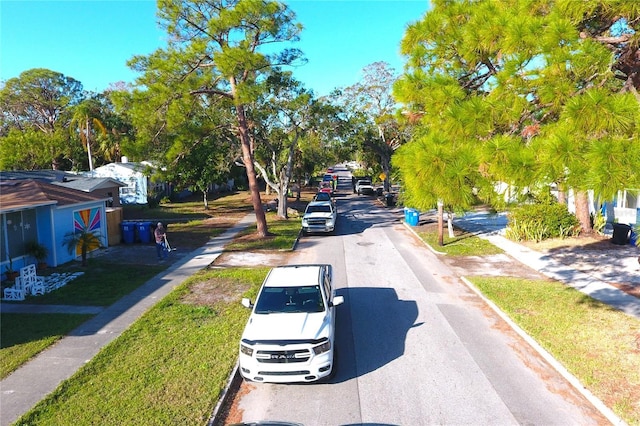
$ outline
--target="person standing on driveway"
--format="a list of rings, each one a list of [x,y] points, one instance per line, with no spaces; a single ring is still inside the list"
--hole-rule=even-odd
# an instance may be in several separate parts
[[[154,232],[156,246],[157,254],[158,259],[163,259],[167,257],[167,251],[165,242],[166,236],[166,231],[162,223],[158,222],[156,228]]]

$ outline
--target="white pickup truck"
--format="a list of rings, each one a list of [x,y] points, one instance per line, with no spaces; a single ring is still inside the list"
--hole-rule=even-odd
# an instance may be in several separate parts
[[[279,383],[302,382],[310,382],[331,377],[335,372],[334,358],[336,306],[344,302],[343,296],[335,296],[332,278],[332,266],[328,264],[282,265],[271,270],[262,285],[254,306],[248,298],[242,300],[243,306],[253,308],[240,341],[239,354],[239,371],[243,378],[250,381]]]
[[[313,201],[308,203],[302,219],[302,231],[304,235],[310,232],[316,232],[331,233],[335,230],[337,219],[337,211],[335,203],[332,201]]]
[[[362,195],[364,194],[369,195],[373,195],[375,191],[371,181],[370,179],[359,179],[358,181],[357,179],[355,186],[355,190],[358,195]]]

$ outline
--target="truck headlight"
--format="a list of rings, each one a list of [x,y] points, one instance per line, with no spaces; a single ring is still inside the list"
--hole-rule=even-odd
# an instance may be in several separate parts
[[[252,356],[253,350],[253,349],[247,346],[241,344],[240,347],[240,352],[248,356]]]
[[[328,340],[323,343],[313,348],[315,355],[318,355],[327,352],[331,349],[331,344],[330,340]]]

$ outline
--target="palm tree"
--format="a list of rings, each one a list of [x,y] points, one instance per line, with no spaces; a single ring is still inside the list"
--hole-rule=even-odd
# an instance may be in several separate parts
[[[99,106],[95,100],[89,99],[79,104],[75,108],[74,113],[70,124],[70,128],[73,132],[77,131],[79,135],[83,145],[88,151],[89,170],[93,172],[93,166],[91,146],[92,128],[97,128],[102,134],[106,134],[106,129],[104,125],[98,117],[100,110]]]
[[[89,230],[88,226],[85,226],[80,230],[71,231],[65,234],[62,244],[67,248],[69,253],[71,254],[79,248],[81,252],[82,266],[86,266],[87,254],[88,252],[96,249],[102,247],[102,245],[99,232],[94,233]]]

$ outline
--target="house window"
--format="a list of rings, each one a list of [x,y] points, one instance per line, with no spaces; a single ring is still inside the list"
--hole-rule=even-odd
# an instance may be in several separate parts
[[[625,208],[634,209],[638,209],[638,190],[625,190],[620,192],[619,197],[619,203],[618,207]]]
[[[120,194],[124,196],[131,195],[136,195],[137,182],[135,178],[131,177],[128,182],[128,186],[120,188]]]
[[[135,187],[121,187],[120,190],[120,194],[125,196],[130,194],[133,195],[135,194]]]
[[[37,235],[36,214],[36,210],[25,210],[25,211],[2,214],[1,234],[2,254],[1,261],[7,261],[25,255],[25,247],[27,242],[38,241]]]

